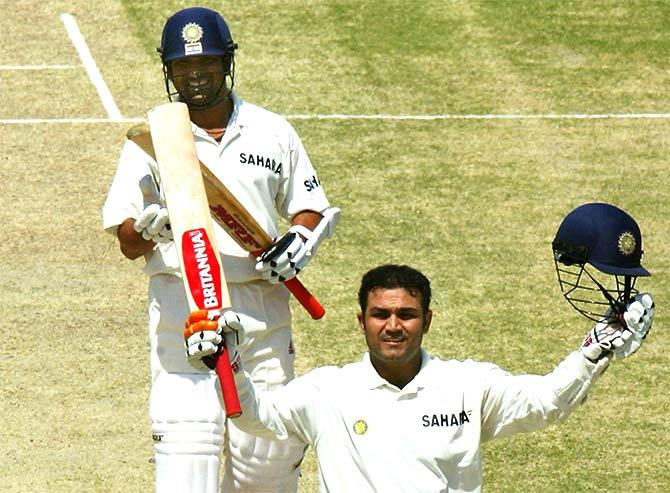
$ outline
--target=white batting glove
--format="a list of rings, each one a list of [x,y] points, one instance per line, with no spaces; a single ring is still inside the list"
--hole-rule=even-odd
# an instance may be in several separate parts
[[[263,279],[272,283],[281,283],[296,276],[305,266],[312,256],[307,249],[306,238],[311,232],[306,228],[302,226],[292,226],[285,235],[281,237],[267,250],[262,255],[257,258],[256,271],[260,273]]]
[[[244,337],[244,329],[239,315],[231,309],[227,309],[221,312],[217,310],[208,311],[204,310],[195,311],[190,314],[185,324],[184,335],[187,359],[192,366],[202,371],[212,370],[216,367],[217,355],[225,345],[232,369],[235,373],[241,368],[240,357],[237,347]]]
[[[261,256],[257,257],[256,271],[260,273],[262,278],[272,283],[279,283],[294,277],[299,273],[316,254],[317,248],[324,240],[332,237],[342,211],[335,207],[330,207],[321,213],[322,217],[313,231],[301,225],[294,225],[290,227],[287,233],[280,238],[267,250]]]
[[[173,240],[173,233],[170,227],[168,213],[167,209],[158,204],[154,203],[149,205],[141,212],[134,225],[134,230],[142,235],[145,240],[150,240],[159,243],[164,243]]]
[[[641,293],[636,295],[633,301],[627,308],[622,317],[628,330],[632,333],[632,337],[620,348],[615,349],[614,353],[618,360],[629,356],[637,351],[641,346],[648,333],[651,328],[655,314],[655,303],[650,293]]]
[[[629,356],[638,350],[651,327],[655,311],[653,299],[649,293],[637,295],[634,300],[627,308],[621,317],[624,321],[611,319],[611,309],[603,315],[603,320],[597,323],[584,340],[580,349],[583,355],[594,363],[613,354],[619,359]]]

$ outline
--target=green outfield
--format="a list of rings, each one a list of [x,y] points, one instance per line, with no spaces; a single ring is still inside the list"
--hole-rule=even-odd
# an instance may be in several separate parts
[[[545,373],[580,344],[590,325],[562,299],[553,264],[550,242],[564,215],[583,202],[606,201],[624,208],[639,221],[645,241],[643,263],[654,275],[638,286],[654,293],[659,312],[645,346],[634,357],[612,365],[585,403],[561,426],[484,445],[486,492],[670,492],[670,367],[665,349],[669,346],[670,198],[667,161],[670,150],[670,3],[664,1],[434,0],[420,1],[251,0],[203,3],[223,12],[240,47],[236,60],[236,90],[245,99],[288,116],[302,138],[331,202],[344,210],[336,237],[324,245],[301,277],[328,309],[324,320],[312,321],[294,304],[298,370],[359,359],[365,347],[355,322],[357,282],[366,270],[383,262],[407,263],[424,271],[433,280],[435,316],[425,347],[443,358],[490,360],[515,373]],[[2,10],[0,66],[0,139],[2,143],[0,221],[7,235],[0,243],[0,299],[3,342],[0,347],[0,492],[137,492],[153,490],[152,446],[148,418],[149,359],[145,317],[146,282],[141,263],[125,260],[113,238],[101,231],[101,209],[127,128],[166,98],[156,49],[165,17],[187,3],[174,1],[24,0]],[[60,20],[63,13],[73,14],[122,116],[112,122]],[[317,464],[309,451],[303,470],[301,492],[317,492]]]

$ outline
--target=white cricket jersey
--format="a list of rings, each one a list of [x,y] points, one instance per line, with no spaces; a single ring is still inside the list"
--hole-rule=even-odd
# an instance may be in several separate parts
[[[287,120],[278,115],[242,100],[233,93],[234,110],[221,142],[217,142],[196,125],[192,125],[198,156],[247,209],[271,237],[279,236],[278,216],[288,219],[303,210],[324,211],[329,205],[317,175],[304,147],[296,132]],[[144,175],[151,174],[158,182],[157,163],[132,142],[127,140],[122,150],[118,166],[103,209],[103,228],[115,235],[118,227],[126,218],[137,218],[146,205],[138,184]],[[260,275],[254,270],[255,260],[215,223],[214,228],[228,282],[246,282],[260,279]],[[179,275],[179,265],[173,242],[159,245],[147,255],[145,271],[150,275],[161,273]]]
[[[312,445],[318,456],[321,492],[476,492],[482,489],[482,441],[545,428],[547,424],[567,416],[573,408],[583,402],[586,391],[597,377],[594,366],[578,352],[572,353],[549,375],[512,375],[492,364],[472,361],[439,360],[422,351],[422,367],[416,377],[401,390],[380,377],[371,364],[367,353],[361,362],[344,366],[319,368],[290,382],[286,387],[269,392],[256,391],[242,371],[236,377],[244,414],[234,421],[238,427],[252,434],[277,437]]]

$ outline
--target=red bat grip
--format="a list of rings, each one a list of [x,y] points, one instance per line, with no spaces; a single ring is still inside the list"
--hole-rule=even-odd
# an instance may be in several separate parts
[[[234,380],[234,375],[230,363],[228,350],[224,344],[219,353],[216,364],[216,372],[218,376],[227,417],[232,418],[236,418],[242,414],[241,407]]]
[[[303,306],[313,319],[317,320],[323,317],[325,313],[325,310],[316,297],[312,295],[300,281],[300,280],[294,277],[294,278],[284,281],[284,284],[299,302]]]

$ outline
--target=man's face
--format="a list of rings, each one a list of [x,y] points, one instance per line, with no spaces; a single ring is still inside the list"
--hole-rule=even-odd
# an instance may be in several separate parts
[[[420,352],[423,335],[428,331],[433,313],[429,310],[424,314],[421,305],[421,295],[417,292],[415,297],[407,290],[403,288],[386,289],[378,288],[368,293],[368,302],[365,313],[358,313],[359,326],[365,336],[372,360],[382,364],[418,364],[420,360]]]
[[[173,61],[170,66],[170,77],[175,87],[184,101],[195,106],[204,106],[214,101],[225,82],[225,77],[230,67],[224,67],[224,58],[215,56],[192,56]]]

